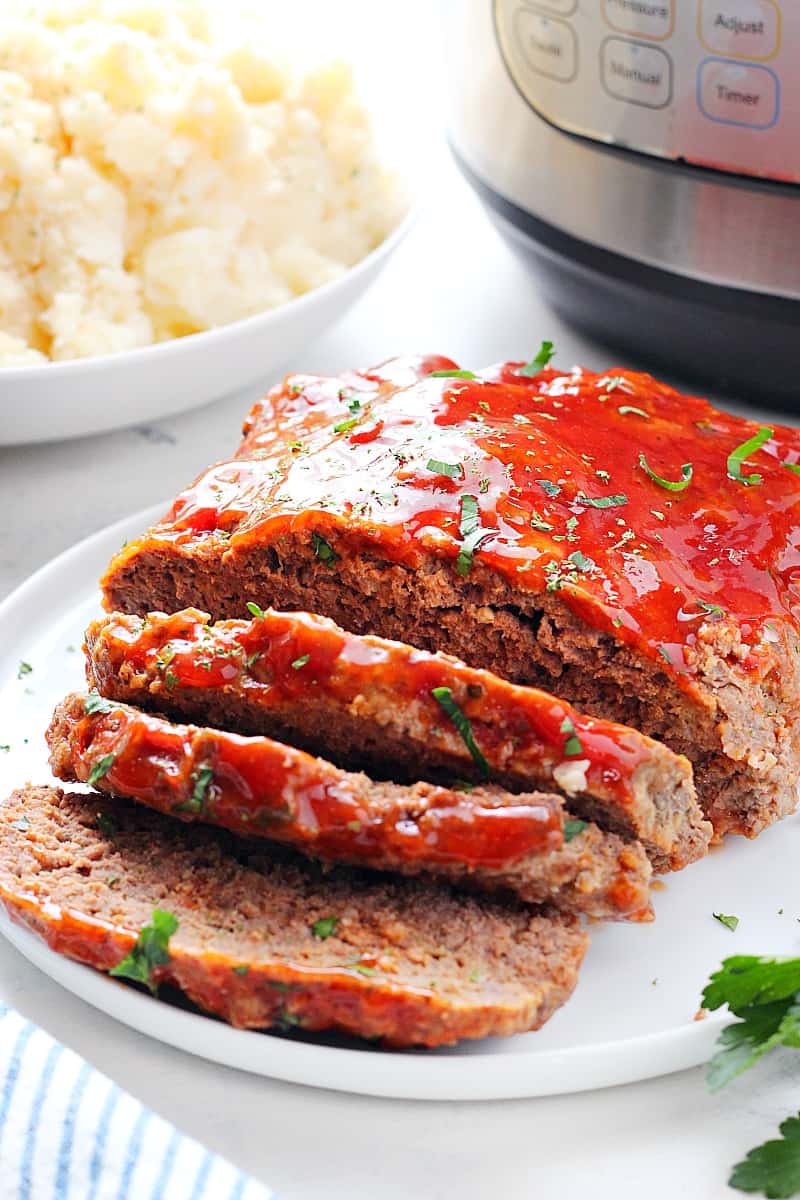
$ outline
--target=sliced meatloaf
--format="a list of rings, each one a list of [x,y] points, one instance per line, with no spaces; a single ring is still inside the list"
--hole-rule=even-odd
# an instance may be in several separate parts
[[[550,694],[506,682],[490,672],[473,669],[452,658],[383,639],[348,634],[328,619],[305,613],[262,612],[249,621],[210,622],[209,615],[190,609],[175,614],[113,615],[90,624],[86,636],[88,682],[105,697],[228,730],[281,738],[353,769],[366,768],[374,775],[391,771],[392,778],[480,781],[485,775],[513,790],[556,789],[568,795],[574,813],[642,842],[656,869],[675,869],[703,855],[712,832],[696,801],[689,762],[631,729],[585,716]]]
[[[794,807],[800,755],[800,671],[798,653],[800,566],[800,434],[785,427],[763,428],[677,392],[646,375],[620,370],[610,374],[508,363],[475,375],[442,358],[396,361],[334,379],[295,374],[252,410],[238,454],[206,470],[153,529],[118,552],[102,581],[108,608],[139,613],[195,606],[219,618],[245,617],[248,604],[319,612],[352,631],[402,640],[424,649],[445,651],[515,682],[546,687],[587,712],[636,727],[692,759],[699,798],[717,831],[753,834]]]
[[[573,917],[451,892],[449,887],[341,869],[327,874],[311,864],[200,826],[179,827],[158,814],[103,797],[30,786],[15,792],[0,808],[0,900],[8,915],[62,954],[105,972],[120,966],[157,910],[171,914],[177,922],[162,962],[151,967],[150,982],[174,984],[199,1007],[241,1028],[294,1027],[306,1030],[336,1030],[401,1046],[433,1046],[539,1028],[572,993],[588,939]]]
[[[56,710],[47,735],[54,775],[63,780],[87,782],[103,791],[134,800],[183,820],[207,822],[238,832],[293,845],[305,853],[331,861],[355,863],[408,874],[429,873],[486,890],[511,892],[528,902],[550,901],[567,911],[609,918],[649,919],[649,863],[641,847],[565,814],[559,796],[543,793],[511,794],[489,786],[462,793],[426,782],[407,787],[346,772],[293,747],[262,737],[253,737],[179,724],[95,696],[70,695]]]

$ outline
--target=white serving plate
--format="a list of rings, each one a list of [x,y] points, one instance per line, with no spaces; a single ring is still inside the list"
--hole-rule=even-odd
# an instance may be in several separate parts
[[[151,998],[90,969],[63,959],[2,916],[0,931],[50,978],[133,1028],[190,1053],[259,1074],[311,1085],[389,1097],[457,1100],[525,1097],[584,1090],[643,1079],[693,1066],[707,1059],[724,1018],[719,1014],[695,1021],[703,983],[724,957],[737,953],[800,954],[800,899],[796,884],[796,865],[800,858],[800,817],[792,817],[751,843],[738,838],[679,875],[669,876],[655,895],[657,919],[651,926],[597,926],[575,996],[542,1031],[437,1051],[392,1052],[325,1039],[295,1038],[233,1030],[219,1022]],[[1,795],[24,782],[50,781],[42,735],[54,705],[67,690],[83,687],[82,630],[100,606],[95,581],[123,540],[139,534],[167,505],[130,517],[77,545],[35,574],[0,606],[0,729],[11,750],[0,754]],[[734,934],[712,918],[713,911],[736,914],[741,922]],[[20,659],[33,665],[32,673],[16,679]]]
[[[0,446],[66,439],[103,432],[181,412],[242,391],[271,383],[292,356],[337,321],[374,281],[413,224],[417,209],[413,209],[379,246],[340,277],[281,306],[211,330],[117,354],[30,366],[0,368]]]

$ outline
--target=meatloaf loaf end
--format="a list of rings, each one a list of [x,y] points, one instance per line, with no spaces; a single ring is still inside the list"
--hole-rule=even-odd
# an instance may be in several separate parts
[[[434,1046],[539,1028],[572,993],[588,938],[574,919],[548,911],[452,893],[447,887],[339,869],[327,875],[310,864],[200,826],[176,826],[158,814],[101,797],[31,786],[13,793],[0,810],[0,901],[10,917],[62,954],[105,972],[121,963],[157,908],[172,914],[179,924],[168,945],[168,961],[153,970],[153,982],[174,984],[200,1008],[242,1028],[334,1030],[399,1046]]]
[[[719,835],[730,831],[751,835],[794,808],[800,760],[798,622],[800,483],[800,434],[785,427],[760,428],[643,375],[623,370],[605,374],[510,363],[474,375],[444,358],[395,361],[334,379],[294,374],[252,410],[237,456],[207,469],[152,530],[117,553],[103,580],[107,608],[139,613],[196,606],[219,618],[246,617],[248,604],[320,612],[344,627],[446,652],[519,683],[545,687],[587,712],[638,728],[692,759],[699,799]]]
[[[411,875],[423,872],[486,891],[508,891],[529,903],[550,902],[565,910],[598,918],[648,920],[652,917],[649,896],[650,865],[641,847],[568,816],[556,794],[532,793],[513,795],[490,786],[463,793],[425,782],[408,787],[349,773],[293,747],[262,737],[247,737],[207,728],[172,724],[165,719],[94,696],[71,695],[57,708],[47,734],[54,775],[68,782],[87,782],[104,792],[134,800],[185,821],[209,822],[238,833],[290,844],[307,854],[334,862],[347,862]]]
[[[380,638],[349,634],[326,618],[306,613],[259,612],[251,621],[210,623],[209,615],[190,609],[171,615],[151,613],[144,617],[117,613],[92,623],[86,632],[87,678],[101,695],[187,720],[247,734],[269,734],[355,770],[363,768],[375,777],[390,772],[393,779],[480,780],[486,775],[509,790],[555,789],[569,797],[571,811],[627,838],[641,841],[656,870],[677,869],[704,855],[712,832],[696,801],[690,763],[633,730],[580,714],[568,704],[536,689],[521,687],[453,659]]]

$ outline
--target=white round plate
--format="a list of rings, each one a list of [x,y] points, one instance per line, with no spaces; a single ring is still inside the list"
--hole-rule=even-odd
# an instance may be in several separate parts
[[[0,369],[0,446],[66,439],[102,432],[184,411],[274,380],[285,362],[338,320],[376,278],[413,223],[417,209],[413,208],[389,236],[373,251],[338,278],[276,308],[217,328],[126,352],[92,358]]]
[[[737,953],[792,954],[800,953],[800,906],[795,869],[800,857],[800,818],[792,817],[751,843],[736,839],[679,875],[669,876],[655,895],[658,920],[647,926],[596,926],[576,994],[542,1031],[435,1051],[392,1052],[332,1039],[297,1038],[234,1030],[219,1022],[151,998],[90,969],[61,958],[3,917],[0,929],[43,972],[96,1007],[144,1033],[199,1056],[257,1073],[305,1084],[390,1097],[457,1100],[525,1097],[583,1090],[638,1080],[686,1068],[707,1059],[724,1018],[718,1014],[696,1021],[703,983],[724,957]],[[82,633],[89,619],[100,610],[96,580],[121,542],[138,534],[164,511],[166,505],[128,518],[76,546],[38,572],[0,606],[0,690],[1,740],[11,748],[0,753],[0,788],[3,796],[26,781],[49,782],[43,733],[53,707],[66,692],[83,686]],[[734,934],[712,917],[713,911],[738,915],[740,924]],[[17,679],[20,660],[30,663],[32,671]]]

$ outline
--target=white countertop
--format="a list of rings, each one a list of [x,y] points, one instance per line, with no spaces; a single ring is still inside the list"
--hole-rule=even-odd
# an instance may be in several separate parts
[[[797,1076],[792,1054],[776,1055],[717,1097],[707,1095],[700,1069],[634,1086],[542,1100],[467,1104],[385,1101],[288,1085],[222,1068],[166,1048],[100,1014],[44,977],[4,943],[0,947],[0,996],[79,1052],[154,1109],[277,1190],[287,1200],[366,1197],[384,1200],[480,1200],[501,1195],[506,1200],[552,1196],[626,1199],[672,1200],[679,1194],[703,1200],[735,1195],[724,1186],[729,1168],[749,1148],[775,1134],[780,1120],[797,1110]],[[386,273],[342,323],[288,366],[309,371],[369,363],[405,351],[440,351],[470,366],[524,355],[546,337],[554,339],[561,364],[580,361],[597,368],[609,366],[609,353],[571,333],[543,304],[534,282],[489,225],[467,187],[446,167],[429,208]],[[171,495],[209,461],[235,446],[248,400],[239,397],[144,428],[74,442],[0,451],[0,599],[49,558],[119,517]]]

